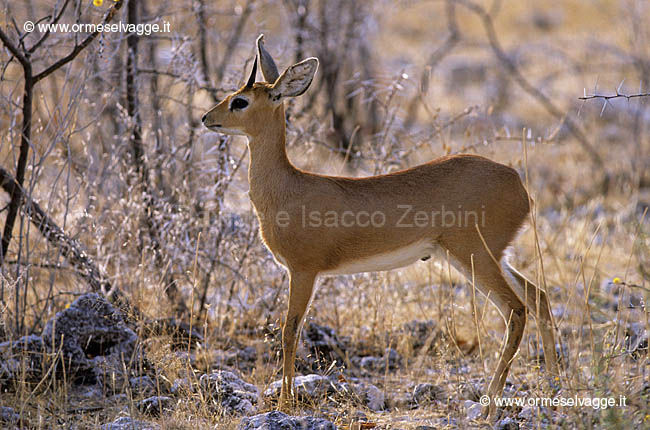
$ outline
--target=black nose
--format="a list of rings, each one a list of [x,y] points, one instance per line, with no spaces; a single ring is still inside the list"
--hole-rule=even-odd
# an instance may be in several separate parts
[[[205,122],[207,116],[207,113],[203,115],[201,119],[202,123],[206,123]]]

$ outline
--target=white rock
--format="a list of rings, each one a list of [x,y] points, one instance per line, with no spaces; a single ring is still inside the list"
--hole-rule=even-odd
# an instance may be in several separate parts
[[[469,400],[465,400],[463,404],[466,410],[467,414],[467,420],[476,420],[481,416],[483,407],[480,403]]]

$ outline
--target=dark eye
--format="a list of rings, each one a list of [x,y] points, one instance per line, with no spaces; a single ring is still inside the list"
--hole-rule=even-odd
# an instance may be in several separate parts
[[[232,101],[231,106],[231,110],[239,110],[244,108],[249,105],[248,101],[242,98],[236,98]]]

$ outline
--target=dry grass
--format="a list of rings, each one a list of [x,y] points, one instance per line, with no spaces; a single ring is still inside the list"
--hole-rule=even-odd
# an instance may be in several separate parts
[[[371,83],[360,77],[362,63],[346,64],[339,85],[368,85],[362,93],[350,96],[378,102],[379,138],[363,130],[349,164],[342,159],[322,92],[302,116],[308,98],[292,103],[288,140],[291,159],[300,167],[325,173],[362,176],[414,165],[446,153],[472,151],[515,167],[526,177],[535,205],[534,222],[521,233],[512,256],[513,265],[548,289],[564,358],[561,397],[627,397],[627,406],[602,409],[582,407],[534,410],[529,419],[518,419],[522,428],[650,428],[649,356],[647,343],[650,258],[650,125],[647,99],[613,103],[602,113],[599,101],[578,102],[584,87],[611,93],[625,77],[625,88],[635,92],[639,81],[648,82],[649,37],[646,27],[650,13],[644,1],[565,1],[543,6],[520,2],[482,2],[495,16],[496,33],[528,79],[575,119],[605,162],[597,167],[567,130],[532,98],[512,82],[491,51],[479,20],[464,8],[456,6],[462,40],[433,70],[426,94],[419,93],[419,76],[432,50],[442,42],[446,32],[444,1],[359,2],[363,14],[358,37],[367,41],[373,62]],[[71,67],[42,83],[36,93],[29,191],[70,236],[75,236],[146,317],[159,318],[174,314],[165,294],[165,273],[173,273],[191,309],[189,320],[205,337],[205,344],[172,346],[171,336],[145,336],[144,343],[158,392],[165,393],[176,378],[195,378],[216,368],[229,367],[263,391],[280,373],[279,327],[287,297],[286,277],[256,237],[256,223],[247,196],[245,141],[228,139],[228,156],[216,149],[220,137],[199,127],[198,118],[213,103],[208,92],[200,89],[197,24],[189,1],[162,6],[147,2],[150,14],[170,19],[173,37],[158,40],[158,68],[177,75],[159,77],[159,120],[153,112],[149,75],[142,78],[140,93],[147,156],[161,201],[156,213],[164,227],[164,265],[157,264],[142,220],[143,204],[133,180],[121,86],[124,60],[122,35],[107,39],[102,57],[94,47]],[[392,429],[489,427],[488,421],[468,419],[464,400],[477,400],[495,366],[504,326],[494,307],[477,296],[478,328],[474,320],[471,284],[441,261],[428,260],[399,271],[322,279],[308,318],[347,338],[350,351],[373,353],[393,348],[401,355],[400,367],[362,376],[392,400],[402,397],[418,383],[434,383],[443,393],[433,404],[412,410],[399,407],[376,413],[349,399],[311,398],[295,412],[327,418],[350,430],[361,413],[379,428]],[[46,321],[88,287],[23,216],[1,276],[0,342],[41,330]],[[97,397],[53,371],[35,383],[20,379],[0,394],[0,406],[11,406],[25,418],[19,428],[96,428],[120,415],[142,416],[134,406],[144,396],[120,381]],[[266,32],[267,46],[282,68],[293,60],[294,36],[286,24],[293,2],[275,2],[254,7],[222,80],[212,84],[228,90],[236,86],[258,32]],[[534,318],[529,318],[524,340],[511,368],[508,396],[545,397],[549,395]],[[240,418],[223,416],[201,393],[182,392],[174,397],[174,412],[150,419],[170,429],[209,428],[235,429]],[[0,86],[4,107],[0,108],[0,165],[13,171],[20,132],[20,110],[14,103],[21,95],[21,71],[14,62],[5,69]],[[214,72],[245,2],[225,2],[209,6],[209,58]],[[429,351],[421,353],[399,328],[414,319],[435,321],[439,335]],[[356,375],[359,370],[325,360],[318,373]],[[626,350],[633,325],[645,333],[646,345],[638,351]],[[419,96],[425,100],[417,105],[415,127],[402,129],[410,101]],[[23,21],[30,11],[4,1],[0,5]],[[258,352],[251,363],[236,357],[246,345]],[[305,41],[304,55],[318,55],[318,39]],[[206,312],[198,314],[204,285],[209,285]],[[313,26],[318,26],[319,1],[309,11]],[[307,365],[313,359],[302,346],[298,364]],[[612,177],[606,193],[598,183],[606,171]],[[517,417],[522,407],[505,408],[504,416]],[[275,405],[267,398],[259,411],[272,410]],[[531,129],[525,152],[520,137]],[[0,55],[3,71],[9,57],[5,50]],[[84,9],[87,19],[98,19],[97,13]],[[54,2],[32,2],[45,10]],[[9,201],[3,193],[0,208]]]

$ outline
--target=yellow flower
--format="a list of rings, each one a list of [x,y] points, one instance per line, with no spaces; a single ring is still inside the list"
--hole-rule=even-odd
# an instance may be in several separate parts
[[[611,281],[615,284],[621,284],[622,281],[621,280],[619,277],[616,277]]]
[[[68,309],[70,307],[70,303],[68,303],[65,305],[65,309]]]
[[[103,4],[103,0],[93,0],[93,4],[98,7],[102,5]]]

